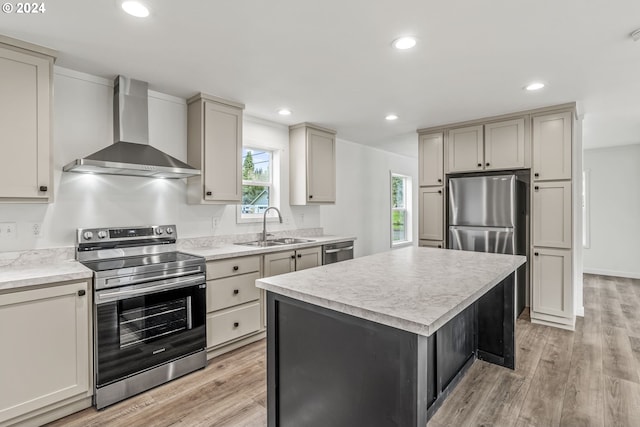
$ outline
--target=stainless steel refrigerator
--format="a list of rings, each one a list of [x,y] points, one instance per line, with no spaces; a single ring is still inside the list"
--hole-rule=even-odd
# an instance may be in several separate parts
[[[496,253],[527,255],[527,231],[528,227],[527,190],[528,178],[522,174],[502,174],[496,175],[453,177],[448,179],[448,248],[454,249]],[[516,313],[520,314],[525,306],[525,300],[528,263],[516,273]]]

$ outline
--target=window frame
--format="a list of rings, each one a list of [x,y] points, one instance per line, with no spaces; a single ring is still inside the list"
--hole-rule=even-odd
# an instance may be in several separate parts
[[[280,185],[279,173],[276,172],[280,170],[280,158],[278,149],[261,144],[254,141],[242,145],[242,151],[249,150],[253,152],[268,152],[270,157],[269,174],[269,181],[252,181],[242,178],[241,189],[241,195],[244,191],[244,186],[249,185],[265,187],[269,187],[269,202],[268,207],[276,207],[280,210],[280,204],[279,189]],[[236,205],[236,223],[255,223],[263,221],[263,213],[255,214],[247,214],[242,212],[242,202]],[[277,213],[273,210],[268,212],[267,217],[267,221],[273,221],[277,220]],[[242,170],[243,164],[240,165]],[[241,159],[245,157],[241,155]],[[241,160],[242,163],[245,161]]]
[[[391,170],[389,183],[390,183],[389,191],[390,203],[390,216],[389,220],[390,232],[390,237],[391,247],[394,248],[405,246],[412,245],[413,241],[412,224],[412,194],[413,190],[412,185],[412,180],[411,176],[393,172]],[[394,236],[393,221],[394,211],[405,211],[405,240],[394,240]],[[404,183],[404,190],[403,194],[404,198],[404,208],[394,208],[393,187],[394,178],[401,178]]]

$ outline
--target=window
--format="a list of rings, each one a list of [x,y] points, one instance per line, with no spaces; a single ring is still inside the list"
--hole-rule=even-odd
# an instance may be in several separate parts
[[[242,190],[242,198],[239,217],[244,219],[261,218],[265,210],[270,206],[274,206],[274,197],[272,173],[273,167],[273,151],[248,147],[243,147],[242,164],[243,183]]]
[[[411,212],[411,177],[391,173],[391,236],[392,246],[404,243],[408,243],[412,241],[410,212]]]

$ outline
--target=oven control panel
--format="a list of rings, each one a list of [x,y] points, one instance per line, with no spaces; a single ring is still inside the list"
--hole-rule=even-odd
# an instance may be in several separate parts
[[[123,227],[112,227],[100,228],[78,229],[77,234],[78,244],[90,244],[96,242],[123,242],[141,240],[153,240],[160,239],[165,240],[168,238],[175,241],[177,238],[176,225],[170,225],[143,226]]]

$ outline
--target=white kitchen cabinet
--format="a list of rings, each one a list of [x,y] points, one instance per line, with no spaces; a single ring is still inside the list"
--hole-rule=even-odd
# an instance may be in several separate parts
[[[534,248],[534,252],[532,257],[533,267],[532,296],[531,319],[563,324],[573,327],[574,310],[573,305],[573,292],[571,276],[571,251],[564,249]]]
[[[441,187],[425,187],[419,189],[419,239],[424,240],[443,241],[443,211],[444,189]]]
[[[264,277],[268,277],[306,269],[316,267],[322,265],[322,247],[316,247],[294,250],[272,253],[264,255]]]
[[[443,167],[444,156],[443,147],[443,132],[420,135],[419,144],[419,186],[442,186],[444,178]]]
[[[72,413],[59,408],[85,398],[86,404],[71,410],[76,411],[89,406],[92,392],[92,365],[90,361],[91,335],[91,304],[89,284],[85,281],[66,284],[56,284],[43,288],[0,294],[0,342],[2,346],[0,353],[0,425],[10,420],[9,424],[49,411],[58,410],[60,417]],[[43,423],[53,419],[39,419]],[[31,421],[35,426],[41,422]]]
[[[532,216],[533,220],[533,246],[538,247],[567,248],[572,248],[572,227],[571,182],[567,181],[552,181],[550,182],[535,182],[533,186],[533,212]]]
[[[261,255],[232,258],[211,261],[207,263],[206,319],[207,331],[207,358],[212,358],[241,346],[262,338],[260,332],[264,331],[262,316],[264,302],[263,293],[255,286],[255,282],[261,275]]]
[[[524,168],[529,166],[529,147],[526,143],[527,139],[525,136],[525,118],[489,123],[484,126],[484,170],[498,170]]]
[[[572,176],[572,111],[534,116],[532,124],[532,134],[533,156],[532,173],[534,181],[559,180],[569,180]]]
[[[444,243],[443,241],[423,240],[419,240],[419,246],[422,247],[440,248],[444,248]]]
[[[201,175],[188,178],[188,202],[192,204],[232,204],[241,202],[242,192],[242,126],[244,105],[204,94],[200,94],[188,100],[188,129],[187,160],[188,164],[201,170]]]
[[[335,131],[307,123],[290,126],[290,205],[335,204],[336,196],[336,150]]]
[[[53,51],[0,36],[0,151],[4,153],[2,166],[0,170],[0,202],[33,202],[46,203],[51,201],[53,195],[51,165],[51,128]],[[7,44],[13,42],[19,45]]]
[[[483,125],[452,129],[448,131],[447,150],[448,165],[447,172],[451,173],[460,172],[477,171],[483,169],[484,153],[484,144]]]

